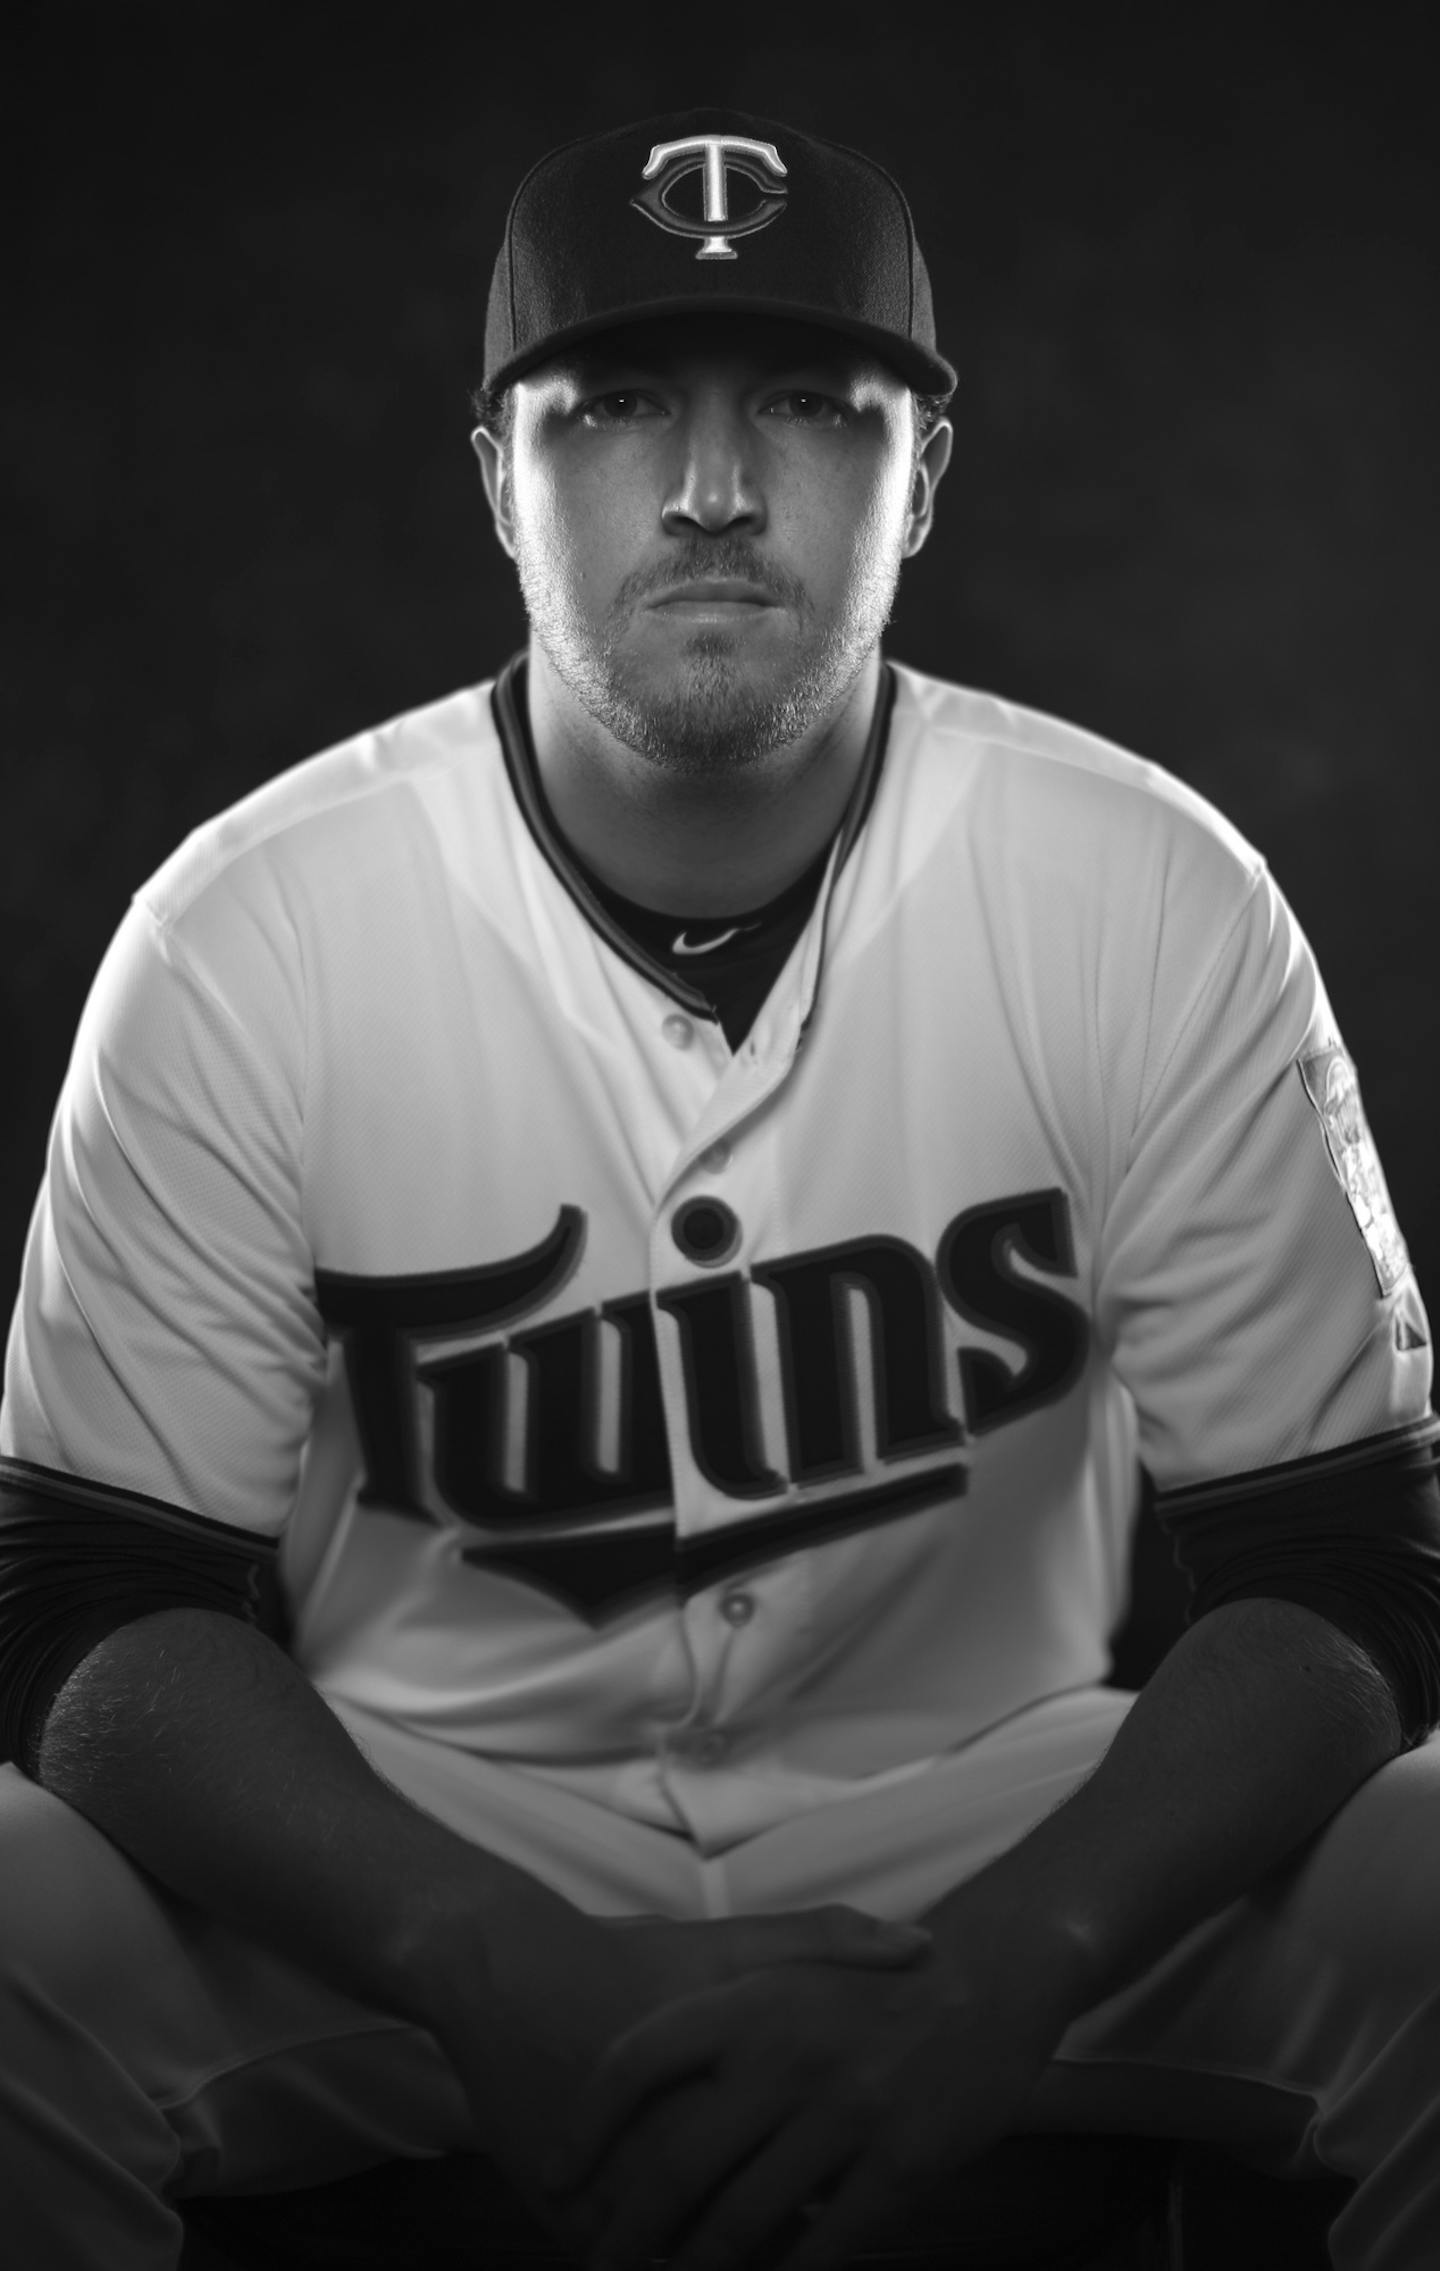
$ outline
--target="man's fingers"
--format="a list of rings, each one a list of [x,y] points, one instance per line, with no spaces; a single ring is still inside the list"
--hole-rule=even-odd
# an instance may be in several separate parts
[[[679,2250],[705,2238],[715,2221],[728,2225],[733,2183],[747,2177],[758,2147],[767,2152],[774,2112],[755,2096],[729,2097],[703,2078],[674,2091],[644,2114],[617,2154],[610,2195],[615,2205],[588,2257],[595,2271],[633,2271],[659,2257],[673,2258]],[[744,2271],[753,2257],[742,2249],[734,2271]]]
[[[957,2093],[950,2085],[952,2060],[938,2067],[919,2060],[892,2093],[884,2118],[867,2117],[862,2102],[854,2100],[838,2125],[850,2139],[850,2150],[844,2154],[817,2210],[783,2256],[773,2257],[774,2271],[837,2271],[875,2244],[883,2245],[908,2218],[943,2216],[944,2189],[958,2168],[981,2153],[1007,2130],[1013,2099],[1006,2085],[1005,2102],[992,2104],[988,2088],[975,2081]],[[836,2127],[835,2116],[818,2107],[814,2116]]]
[[[910,2187],[897,2185],[890,2170],[860,2150],[849,2169],[806,2217],[785,2254],[770,2256],[777,2271],[836,2271],[893,2230],[897,2213],[913,2210],[915,2203]],[[719,2271],[719,2266],[692,2264],[686,2254],[669,2271]],[[737,2262],[726,2271],[744,2271],[744,2262]]]
[[[581,2090],[572,2113],[569,2138],[548,2156],[541,2176],[548,2192],[558,2195],[577,2190],[591,2180],[610,2149],[649,2097],[705,2070],[718,2054],[721,2040],[717,2004],[725,1989],[691,1996],[657,2010],[620,2036],[606,2051]]]
[[[779,2262],[785,2249],[799,2246],[825,2211],[821,2202],[845,2167],[844,2149],[827,2123],[812,2116],[789,2124],[766,2143],[709,2202],[678,2250],[672,2244],[669,2271],[743,2271],[756,2262]],[[602,2262],[619,2267],[607,2233],[601,2249]]]

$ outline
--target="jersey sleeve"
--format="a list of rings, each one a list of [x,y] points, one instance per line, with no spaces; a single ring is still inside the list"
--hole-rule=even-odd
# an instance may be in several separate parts
[[[33,1216],[7,1354],[0,1455],[274,1540],[287,1522],[326,1358],[302,1206],[305,1028],[301,955],[280,909],[221,894],[183,934],[141,898],[131,906],[102,965],[83,1014],[53,1125],[44,1179]]]
[[[1217,921],[1215,875],[1189,881],[1155,954],[1143,1064],[1123,1168],[1108,1207],[1097,1254],[1096,1321],[1102,1344],[1136,1405],[1141,1460],[1154,1480],[1159,1512],[1180,1495],[1198,1507],[1209,1489],[1241,1479],[1252,1497],[1275,1468],[1337,1456],[1382,1462],[1418,1434],[1433,1434],[1429,1328],[1364,1114],[1358,1085],[1307,939],[1271,876],[1259,865]]]

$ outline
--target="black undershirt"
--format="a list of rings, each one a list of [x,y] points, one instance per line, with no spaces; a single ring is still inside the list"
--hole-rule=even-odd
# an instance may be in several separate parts
[[[792,884],[762,907],[723,916],[686,917],[645,908],[603,883],[569,846],[570,855],[596,897],[645,953],[708,998],[732,1050],[739,1048],[809,920],[822,883],[830,854],[830,843]]]
[[[512,787],[539,849],[608,942],[654,980],[673,983],[676,997],[696,1014],[713,1013],[733,1051],[740,1046],[812,915],[837,838],[841,866],[864,825],[884,769],[897,682],[889,664],[883,665],[859,771],[837,829],[800,876],[766,904],[719,916],[662,913],[632,900],[597,877],[559,825],[546,793],[528,719],[527,656],[522,650],[498,676],[492,695],[492,709]]]

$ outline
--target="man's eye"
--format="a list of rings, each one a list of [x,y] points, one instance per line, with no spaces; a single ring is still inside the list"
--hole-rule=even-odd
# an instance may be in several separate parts
[[[636,390],[616,390],[592,398],[582,406],[582,417],[591,425],[608,426],[632,424],[656,413],[657,406],[647,397]]]
[[[839,427],[846,420],[844,407],[832,398],[815,390],[792,390],[775,400],[771,407],[798,424],[829,428]]]

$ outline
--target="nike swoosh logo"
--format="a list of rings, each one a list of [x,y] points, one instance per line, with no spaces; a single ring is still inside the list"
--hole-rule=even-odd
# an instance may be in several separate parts
[[[759,926],[755,924],[746,924],[733,927],[709,939],[699,942],[689,942],[686,931],[682,930],[673,940],[672,950],[677,954],[691,956],[711,952],[736,936]]]

